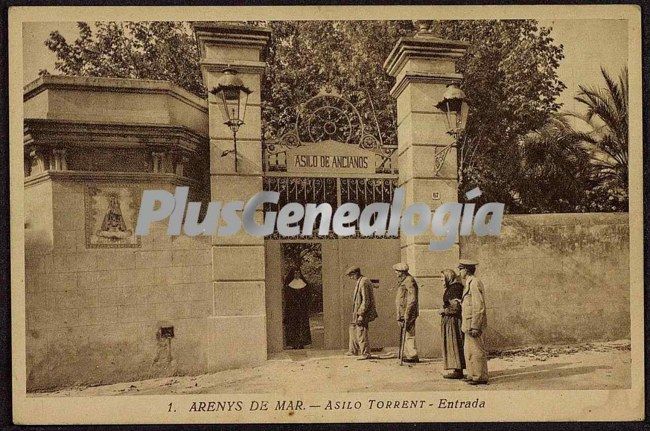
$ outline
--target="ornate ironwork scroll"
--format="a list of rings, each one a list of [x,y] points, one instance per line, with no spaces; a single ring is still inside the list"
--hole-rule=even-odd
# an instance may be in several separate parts
[[[436,147],[434,151],[434,168],[433,177],[437,177],[444,164],[446,158],[448,154],[453,146],[453,144],[449,144],[440,150]]]
[[[391,162],[391,158],[395,150],[395,146],[384,146],[379,138],[372,133],[371,128],[365,126],[362,116],[357,108],[330,85],[325,85],[318,94],[297,107],[296,120],[291,129],[282,134],[277,140],[268,141],[264,143],[264,159],[266,171],[286,171],[286,150],[310,143],[321,142],[330,140],[359,146],[361,148],[375,152],[379,159],[377,171],[381,173],[396,173],[396,168]]]

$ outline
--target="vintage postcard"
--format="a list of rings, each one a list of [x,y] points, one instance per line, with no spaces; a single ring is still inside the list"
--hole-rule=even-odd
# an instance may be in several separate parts
[[[545,421],[643,420],[644,397],[641,19],[638,6],[608,6],[224,7],[14,7],[9,10],[13,391],[14,421],[21,424]]]

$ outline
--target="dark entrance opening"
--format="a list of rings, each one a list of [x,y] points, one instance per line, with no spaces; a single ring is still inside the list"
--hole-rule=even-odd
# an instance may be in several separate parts
[[[322,274],[322,257],[321,244],[303,242],[301,243],[282,243],[282,274],[283,285],[282,289],[283,317],[283,344],[285,349],[298,349],[305,348],[324,349],[323,291]]]

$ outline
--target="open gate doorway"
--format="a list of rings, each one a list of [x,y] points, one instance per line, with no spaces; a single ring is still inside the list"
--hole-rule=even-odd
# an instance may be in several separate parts
[[[281,243],[282,269],[283,348],[301,349],[307,347],[318,349],[324,349],[323,287],[322,278],[322,255],[321,244],[313,242],[291,243],[292,242]]]
[[[395,237],[362,237],[357,230],[356,235],[339,237],[333,233],[318,235],[319,218],[312,233],[295,237],[282,237],[276,233],[265,238],[267,343],[268,354],[291,348],[344,349],[348,347],[349,326],[352,320],[353,281],[344,275],[345,268],[353,265],[361,268],[363,274],[376,281],[375,299],[379,318],[370,325],[371,348],[396,346],[400,337],[394,317],[395,277],[391,267],[400,260],[400,239]],[[384,145],[376,123],[372,128],[366,125],[356,107],[330,87],[324,87],[319,94],[302,104],[296,113],[295,124],[274,140],[265,141],[263,145],[263,190],[279,192],[278,204],[265,204],[264,210],[276,212],[287,203],[297,202],[303,205],[328,203],[334,212],[344,203],[353,202],[362,208],[374,203],[391,203],[397,179],[395,146]]]
[[[286,261],[288,247],[295,250],[301,246],[319,250],[320,270],[316,270],[317,263],[303,264],[302,270],[307,282],[316,283],[310,287],[313,293],[309,310],[309,328],[312,344],[303,346],[308,349],[327,350],[339,350],[348,348],[349,325],[351,318],[354,282],[344,275],[345,269],[353,264],[359,266],[364,274],[375,281],[377,287],[374,291],[376,305],[379,316],[370,326],[371,349],[398,345],[399,331],[395,321],[395,296],[396,278],[391,266],[400,259],[400,246],[399,239],[339,239],[333,238],[300,240],[290,239],[271,239],[265,241],[266,264],[266,304],[268,353],[275,353],[291,348],[286,337],[286,299],[288,268],[292,263]],[[321,286],[317,285],[319,271]],[[302,257],[307,261],[312,257]]]

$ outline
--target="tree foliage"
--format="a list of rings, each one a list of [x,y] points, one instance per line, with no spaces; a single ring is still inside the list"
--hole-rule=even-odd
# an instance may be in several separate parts
[[[605,69],[601,68],[601,72],[605,83],[604,87],[591,87],[579,86],[580,90],[575,99],[586,106],[587,110],[583,115],[574,114],[574,116],[584,121],[589,127],[590,131],[586,133],[576,131],[576,135],[586,143],[591,155],[593,170],[594,189],[602,198],[606,197],[605,201],[596,201],[605,210],[618,210],[626,211],[628,206],[628,131],[629,127],[628,106],[629,95],[628,84],[628,71],[625,67],[615,80]]]
[[[531,185],[524,193],[518,196],[518,204],[532,213],[588,211],[592,209],[593,196],[588,192],[592,187],[592,169],[589,152],[582,145],[582,138],[576,134],[565,116],[554,115],[539,129],[528,134],[520,141],[518,150],[519,168],[522,183]]]
[[[470,42],[467,54],[457,62],[458,71],[465,75],[462,86],[470,105],[470,113],[465,134],[460,140],[459,151],[460,185],[461,193],[478,185],[484,192],[484,199],[503,202],[510,212],[528,212],[533,209],[522,205],[521,197],[527,195],[535,185],[527,182],[525,172],[521,171],[518,142],[527,134],[544,126],[550,116],[561,107],[555,100],[565,87],[558,77],[556,71],[563,56],[563,46],[555,44],[550,36],[551,29],[537,26],[534,20],[462,20],[441,22],[439,28],[440,34],[446,38]]]
[[[469,41],[467,54],[458,61],[457,70],[464,75],[463,87],[471,107],[467,128],[459,142],[460,198],[467,189],[480,186],[484,193],[480,200],[504,202],[509,212],[583,211],[583,182],[584,156],[570,147],[574,141],[564,136],[553,118],[560,107],[556,98],[565,87],[555,72],[563,56],[562,47],[552,40],[549,28],[539,27],[535,20],[458,20],[439,22],[436,26],[438,35],[445,38]],[[325,84],[333,85],[358,108],[367,126],[374,128],[384,143],[396,144],[396,101],[388,94],[395,81],[383,71],[383,63],[400,36],[412,35],[415,29],[412,21],[277,21],[266,23],[272,30],[271,42],[264,53],[268,66],[262,87],[264,139],[271,139],[286,131],[295,121],[297,107],[315,94]],[[202,97],[206,95],[200,74],[198,46],[185,22],[135,22],[113,23],[102,22],[91,25],[79,23],[80,36],[71,44],[55,31],[45,43],[57,56],[56,70],[64,74],[155,79],[166,79]],[[595,109],[593,116],[601,115]]]
[[[270,139],[279,135],[293,125],[299,105],[318,93],[319,89],[327,84],[332,85],[359,110],[365,125],[386,143],[396,143],[396,103],[389,93],[393,80],[383,71],[383,63],[399,37],[413,32],[411,21],[277,21],[268,23],[273,33],[266,57],[269,66],[263,86],[263,114],[265,138]]]
[[[203,85],[199,63],[200,59],[198,45],[187,23],[157,21],[155,22],[96,22],[92,28],[88,23],[78,21],[79,35],[74,42],[69,42],[57,31],[53,31],[45,42],[46,46],[56,54],[55,69],[65,75],[98,76],[139,79],[167,80],[201,97],[206,97],[206,91]]]

